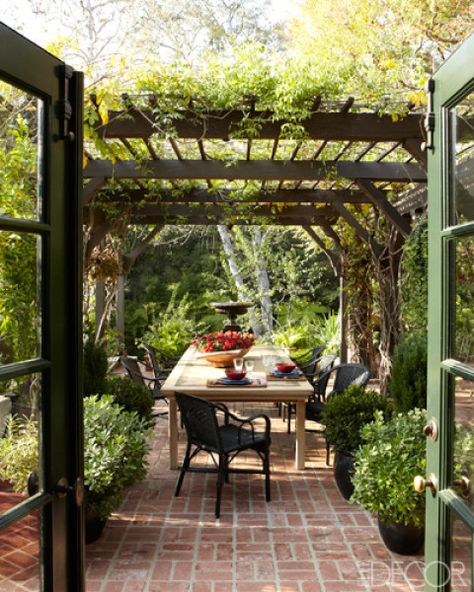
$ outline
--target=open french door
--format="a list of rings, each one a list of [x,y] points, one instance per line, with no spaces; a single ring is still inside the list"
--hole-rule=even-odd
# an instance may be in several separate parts
[[[431,130],[428,134],[429,158],[428,162],[429,263],[428,382],[428,415],[430,423],[427,433],[428,467],[427,520],[425,551],[426,565],[425,575],[426,591],[450,590],[456,592],[473,590],[474,478],[474,34],[468,39],[435,74],[430,82],[432,108],[428,123]]]
[[[81,243],[82,98],[83,76],[0,22],[0,407],[23,416],[22,428],[29,436],[20,449],[11,454],[10,466],[0,485],[0,589],[6,591],[74,592],[83,590],[82,495],[82,426]],[[10,479],[14,481],[31,470],[28,480],[30,495],[12,489]],[[4,424],[0,423],[0,429],[4,435]],[[28,459],[22,467],[22,457]]]

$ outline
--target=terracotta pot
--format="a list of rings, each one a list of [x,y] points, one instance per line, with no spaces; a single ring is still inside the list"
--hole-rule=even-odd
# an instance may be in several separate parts
[[[339,490],[344,499],[349,500],[354,491],[354,487],[352,483],[352,477],[354,474],[354,457],[351,453],[342,451],[336,451],[334,462],[334,477]]]
[[[401,524],[387,525],[378,518],[378,525],[381,536],[385,544],[390,551],[403,555],[414,555],[420,550],[424,542],[424,527],[417,527],[412,524],[405,525]]]

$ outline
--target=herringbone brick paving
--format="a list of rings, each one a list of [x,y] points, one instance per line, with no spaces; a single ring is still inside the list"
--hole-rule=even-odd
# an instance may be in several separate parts
[[[120,511],[110,519],[100,540],[87,547],[87,592],[296,592],[423,591],[423,557],[402,557],[389,552],[381,540],[374,519],[343,499],[335,487],[331,468],[326,467],[324,460],[324,441],[320,435],[307,432],[307,468],[301,472],[294,468],[294,434],[288,436],[275,408],[268,406],[264,411],[272,417],[272,502],[264,502],[262,477],[258,475],[231,475],[229,484],[224,486],[220,521],[214,519],[215,474],[186,474],[180,498],[173,497],[178,472],[168,469],[167,427],[165,419],[158,420],[153,439],[149,473],[146,480],[128,491]],[[242,415],[256,413],[256,408],[238,410]],[[237,462],[255,462],[251,455]]]

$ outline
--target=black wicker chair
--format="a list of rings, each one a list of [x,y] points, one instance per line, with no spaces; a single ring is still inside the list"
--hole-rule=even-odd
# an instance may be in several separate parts
[[[312,358],[318,359],[321,355],[325,348],[323,344],[322,346],[317,346],[310,349],[302,354],[298,356],[291,356],[291,360],[301,368],[301,366],[305,367],[310,363]]]
[[[136,359],[128,356],[120,356],[120,363],[132,380],[150,389],[154,400],[163,400],[168,406],[168,402],[166,398],[161,392],[161,386],[167,376],[162,376],[150,378],[143,375]],[[153,417],[165,416],[169,413],[166,411],[153,411]]]
[[[306,419],[320,423],[326,400],[330,397],[342,392],[351,385],[355,385],[366,386],[370,378],[371,374],[370,370],[365,366],[361,364],[348,363],[336,366],[321,375],[319,379],[314,383],[314,394],[310,399],[306,405]],[[326,442],[326,464],[329,464],[330,446],[330,442]],[[334,376],[334,382],[331,390],[327,395],[326,393],[329,382],[332,376]],[[320,432],[325,430],[312,430]]]
[[[337,358],[337,356],[333,354],[329,354],[323,356],[317,361],[315,371],[311,373],[306,371],[305,375],[308,380],[313,386],[317,394],[319,394],[320,385],[319,381],[322,376],[332,368]],[[291,419],[296,410],[295,403],[289,402],[291,403],[283,403],[282,407],[283,409],[283,420],[287,419],[287,433],[291,433]]]
[[[143,347],[147,353],[153,369],[154,377],[159,380],[166,379],[170,373],[173,368],[162,368],[159,363],[157,357],[155,348],[147,343],[143,343]]]
[[[228,482],[228,473],[262,474],[265,476],[265,501],[270,502],[270,465],[269,461],[270,443],[270,419],[265,415],[261,414],[243,419],[231,414],[225,405],[217,404],[192,396],[176,392],[176,399],[187,434],[188,440],[184,459],[176,487],[175,496],[179,495],[183,481],[186,472],[210,472],[217,473],[215,512],[216,519],[220,516],[221,493],[224,482]],[[245,450],[254,450],[262,460],[262,469],[251,469],[229,468],[230,464],[238,454]],[[200,451],[205,451],[211,455],[214,461],[215,467],[191,467],[190,462]],[[265,420],[265,428],[263,432],[255,431],[254,420],[259,418]],[[223,423],[219,424],[217,415],[219,411],[224,413]]]

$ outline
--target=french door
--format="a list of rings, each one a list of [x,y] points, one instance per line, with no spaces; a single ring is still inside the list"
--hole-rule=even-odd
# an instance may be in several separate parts
[[[468,39],[435,74],[431,81],[432,113],[429,117],[428,155],[429,270],[428,375],[428,415],[430,422],[427,434],[428,467],[427,520],[425,551],[426,565],[425,577],[426,591],[450,590],[456,592],[473,590],[474,478],[474,34]]]
[[[0,415],[0,435],[5,435],[5,418],[16,417],[15,424],[8,419],[6,436],[13,446],[2,460],[8,462],[0,483],[0,589],[7,591],[73,592],[83,590],[82,489],[81,302],[81,213],[80,196],[82,161],[82,76],[31,42],[0,23],[0,410],[6,417]]]

